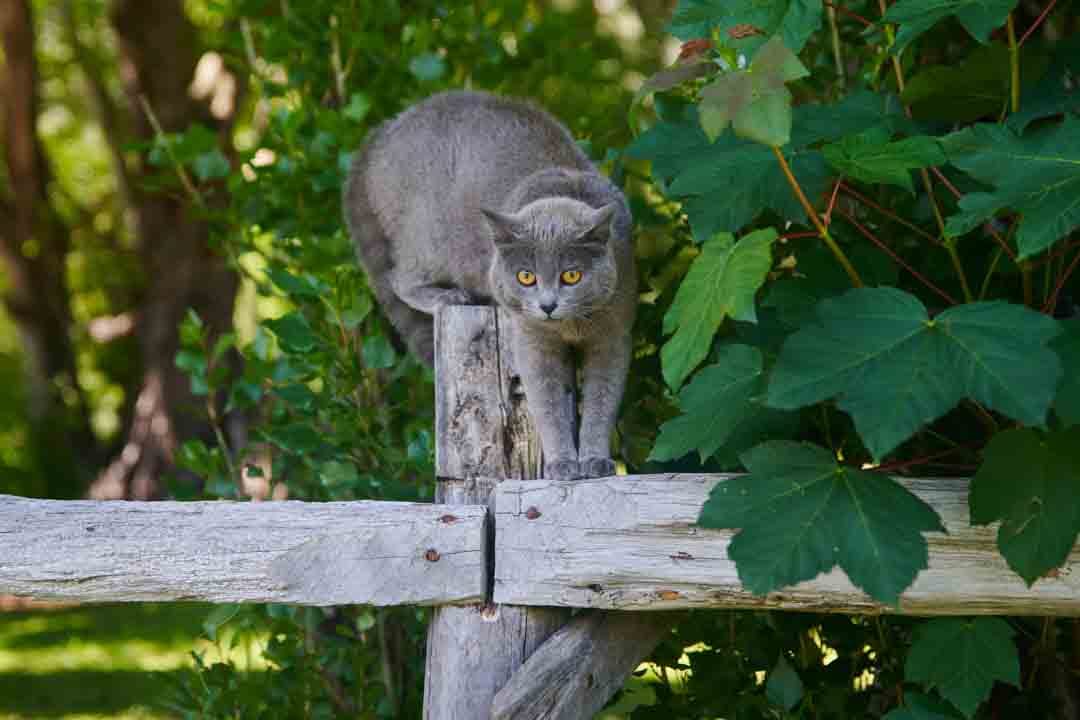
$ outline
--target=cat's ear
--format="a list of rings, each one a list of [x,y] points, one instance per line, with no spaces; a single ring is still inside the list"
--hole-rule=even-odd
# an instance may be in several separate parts
[[[520,242],[521,232],[521,223],[516,217],[487,208],[479,208],[481,212],[487,221],[493,232],[492,236],[495,246],[512,244]]]
[[[594,210],[588,220],[588,229],[581,235],[579,243],[587,244],[606,245],[612,234],[612,223],[617,207],[616,203],[612,202]]]

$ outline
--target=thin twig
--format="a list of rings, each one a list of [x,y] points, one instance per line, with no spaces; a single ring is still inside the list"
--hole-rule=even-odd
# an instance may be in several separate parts
[[[1020,103],[1020,81],[1019,48],[1016,37],[1014,17],[1011,11],[1007,17],[1006,25],[1010,60],[1010,93],[1011,113],[1019,113]]]
[[[802,231],[798,232],[786,233],[779,236],[778,240],[790,240],[806,238],[815,238],[819,237],[818,233],[813,231]]]
[[[831,236],[828,230],[807,198],[793,173],[781,149],[776,146],[772,146],[773,152],[788,182],[807,215],[817,230],[820,238],[821,238],[848,275],[855,287],[863,287],[864,283],[856,270],[846,255]]]
[[[1015,253],[1008,244],[1006,240],[988,223],[985,226],[986,231],[994,238],[1013,262],[1018,265],[1020,264]],[[956,199],[962,198],[962,194],[947,178],[937,167],[929,168],[942,183],[949,189]]]
[[[842,44],[840,39],[837,21],[837,14],[836,7],[827,2],[827,18],[830,30],[830,36],[836,73],[840,88],[846,87],[846,75],[842,51]]]
[[[875,24],[870,20],[859,14],[841,5],[826,1],[823,4],[828,8],[833,9],[839,12],[854,18],[866,27],[871,27]]]
[[[916,465],[926,464],[941,457],[955,453],[962,450],[972,450],[976,448],[972,445],[962,445],[942,450],[929,455],[912,459],[885,464],[871,469],[875,472],[891,472],[896,470],[903,469]]]
[[[1018,45],[1021,47],[1028,38],[1042,23],[1055,6],[1057,1],[1058,0],[1051,0],[1043,11],[1032,24],[1024,33],[1019,40]]]
[[[1059,295],[1065,284],[1080,263],[1080,253],[1077,253],[1070,264],[1063,273],[1059,277],[1054,290],[1043,309],[1044,313],[1052,315],[1055,310]]]
[[[169,158],[180,181],[185,190],[195,203],[203,209],[206,205],[205,200],[192,181],[186,170],[173,151],[171,143],[145,95],[139,94],[138,100],[154,132],[157,139],[161,144]]]
[[[909,265],[871,231],[842,209],[836,211],[855,227],[857,231],[872,242],[925,286],[940,296],[951,305],[957,304],[956,300]]]
[[[830,200],[823,218],[824,224],[827,226],[831,225],[831,215],[835,207],[843,178],[838,178],[835,184],[831,195]]]
[[[346,92],[346,84],[347,74],[344,69],[342,64],[338,28],[339,23],[336,15],[331,15],[329,19],[330,25],[331,53],[331,66],[333,71],[336,91],[339,103],[344,104]]]
[[[939,245],[941,244],[940,239],[920,228],[914,224],[877,203],[861,193],[844,183],[841,187],[845,192],[869,207],[874,209],[896,222],[904,226],[933,243]]]

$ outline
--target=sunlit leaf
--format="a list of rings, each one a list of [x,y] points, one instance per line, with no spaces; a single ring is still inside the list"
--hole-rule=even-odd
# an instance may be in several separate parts
[[[661,354],[665,379],[672,388],[679,388],[685,379],[707,355],[714,335],[726,317],[749,321],[755,320],[754,295],[772,264],[771,246],[776,237],[774,229],[754,231],[736,243],[730,234],[721,233],[706,242],[680,286],[673,303],[664,319],[664,333],[673,335],[663,346]]]

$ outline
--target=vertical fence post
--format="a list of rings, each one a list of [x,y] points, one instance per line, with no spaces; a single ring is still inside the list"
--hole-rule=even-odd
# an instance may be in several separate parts
[[[444,309],[435,316],[436,446],[437,502],[451,504],[487,504],[492,487],[501,479],[531,479],[541,476],[540,442],[529,418],[520,386],[513,369],[512,342],[493,307],[456,306]],[[568,610],[489,605],[435,608],[429,628],[425,677],[424,720],[477,720],[491,717],[492,701],[496,693],[544,640],[570,619]],[[574,416],[573,400],[568,398],[567,415],[571,423]],[[493,575],[489,566],[489,598]]]

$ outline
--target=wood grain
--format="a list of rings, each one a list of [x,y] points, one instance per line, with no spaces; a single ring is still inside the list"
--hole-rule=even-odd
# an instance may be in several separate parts
[[[699,511],[713,486],[727,478],[720,475],[649,475],[606,478],[566,483],[539,481],[502,483],[496,490],[495,601],[505,603],[641,610],[664,610],[689,607],[760,608],[853,613],[897,612],[916,615],[989,614],[1080,616],[1080,547],[1075,547],[1063,569],[1029,588],[1008,568],[996,547],[996,527],[970,527],[966,479],[898,479],[939,513],[949,534],[928,533],[929,565],[902,596],[898,608],[881,605],[853,586],[840,569],[760,598],[744,591],[726,548],[734,533],[693,527]]]
[[[436,501],[450,503],[487,504],[493,487],[504,477],[537,478],[542,462],[540,443],[525,406],[525,399],[513,369],[512,342],[506,335],[494,308],[457,306],[440,310],[435,319],[436,391],[436,474],[440,478]],[[561,608],[526,608],[483,603],[468,607],[436,607],[429,626],[425,679],[424,719],[429,720],[471,720],[490,717],[493,697],[532,652],[569,618],[569,611]]]
[[[38,500],[0,495],[0,593],[88,602],[197,600],[215,602],[274,602],[313,605],[356,604],[391,605],[406,604],[433,605],[474,602],[485,596],[486,507],[392,502],[151,502]]]

